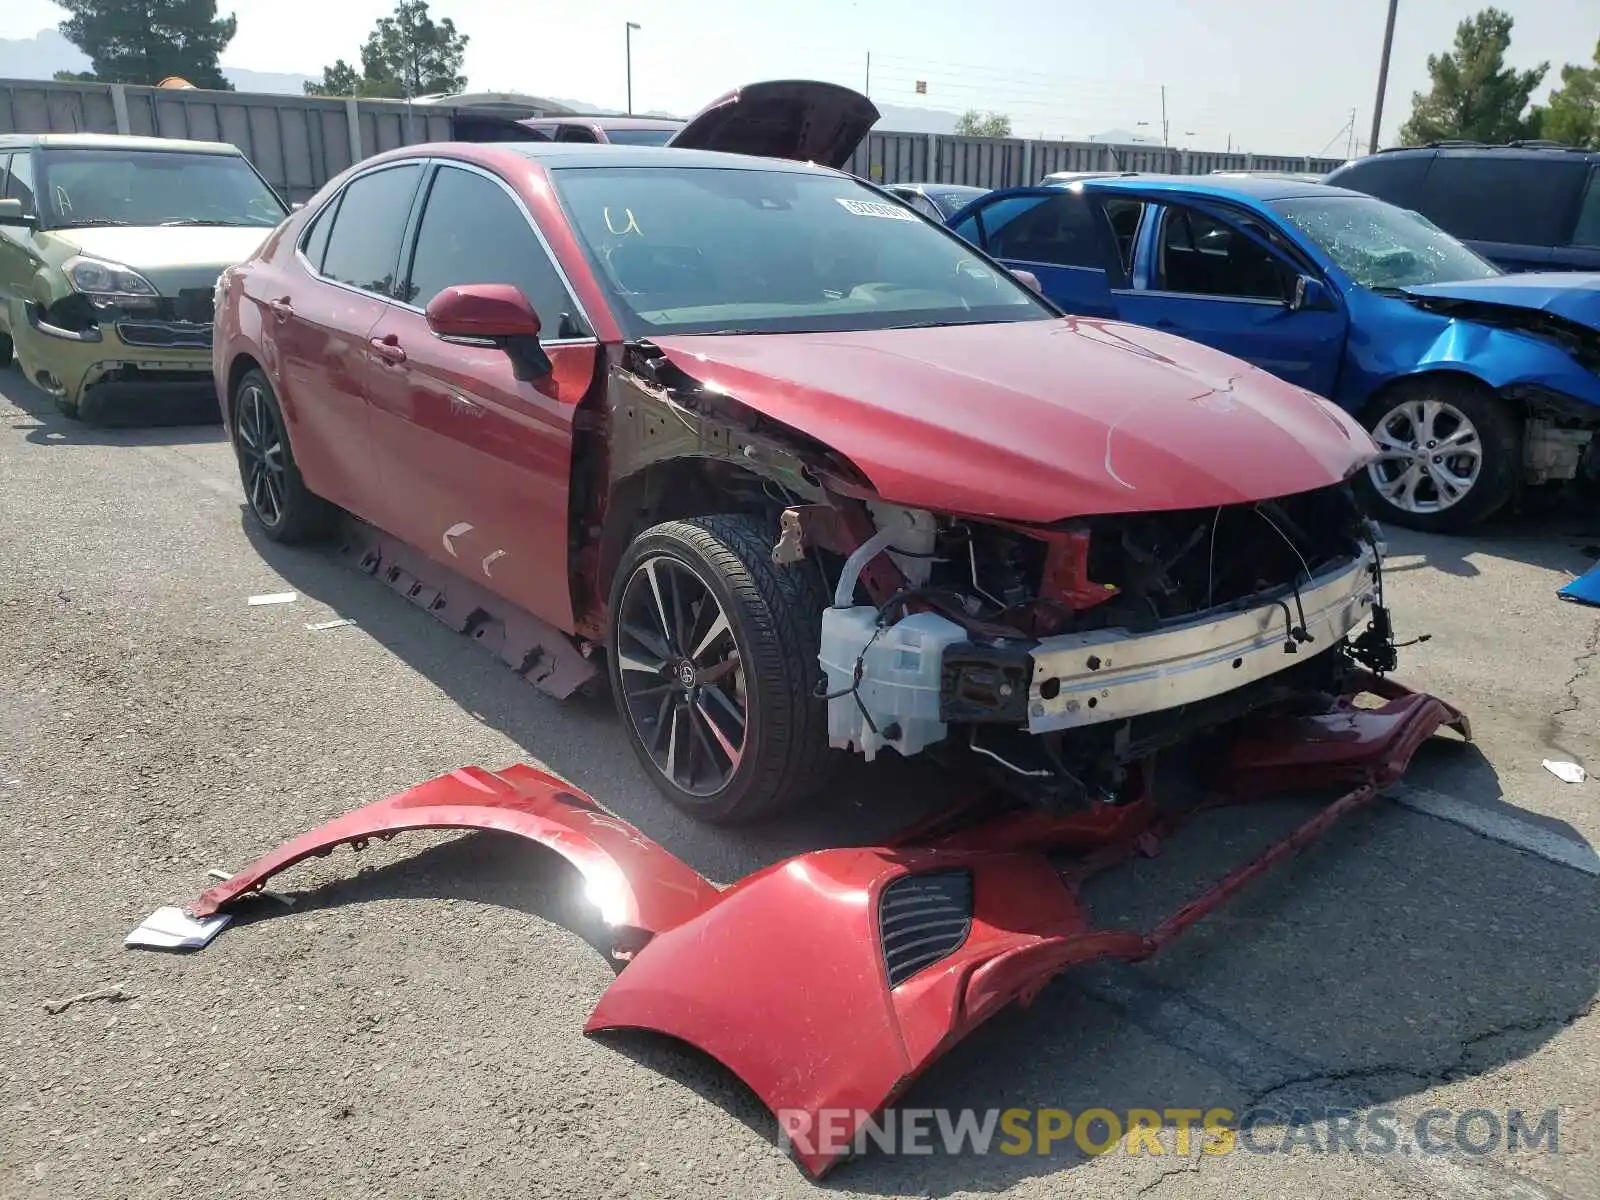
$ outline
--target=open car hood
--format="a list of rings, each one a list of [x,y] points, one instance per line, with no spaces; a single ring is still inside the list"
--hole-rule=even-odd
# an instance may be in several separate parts
[[[867,97],[844,86],[818,81],[761,81],[725,94],[694,117],[667,144],[676,147],[806,161],[841,169],[881,114]]]
[[[1279,497],[1339,483],[1376,455],[1368,433],[1335,406],[1254,366],[1187,339],[1117,322],[1075,317],[1022,322],[841,333],[656,337],[652,342],[690,378],[828,446],[854,464],[883,498],[911,508],[1044,524],[1083,515],[1207,508]]]
[[[1507,274],[1486,279],[1416,286],[1402,289],[1408,295],[1423,298],[1469,301],[1545,312],[1595,330],[1600,330],[1600,273],[1574,272],[1531,272]]]

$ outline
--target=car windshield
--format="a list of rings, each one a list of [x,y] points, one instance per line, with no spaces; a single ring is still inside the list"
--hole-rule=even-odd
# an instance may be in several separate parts
[[[959,187],[943,189],[928,189],[925,193],[935,205],[947,215],[952,215],[980,196],[987,194],[986,189],[975,187]]]
[[[1488,278],[1504,272],[1419,215],[1375,198],[1335,196],[1272,201],[1270,206],[1326,252],[1336,265],[1364,287],[1379,290]]]
[[[36,193],[46,226],[58,228],[106,225],[152,226],[167,225],[217,225],[273,228],[288,214],[283,204],[242,157],[226,154],[110,148],[51,149],[40,154]]]
[[[662,333],[819,332],[1048,319],[1053,315],[1025,286],[910,210],[840,175],[787,170],[618,166],[554,169],[557,190],[593,265],[631,337]]]

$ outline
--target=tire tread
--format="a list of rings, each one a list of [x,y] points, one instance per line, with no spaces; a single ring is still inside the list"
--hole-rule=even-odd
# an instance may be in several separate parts
[[[828,601],[813,563],[784,567],[770,562],[774,534],[758,517],[742,514],[722,514],[665,522],[645,530],[634,542],[619,568],[613,603],[634,566],[660,540],[689,551],[717,573],[739,611],[727,615],[741,627],[754,662],[745,664],[746,689],[758,695],[761,743],[745,750],[756,757],[755,767],[735,795],[713,807],[694,807],[695,814],[714,823],[740,823],[772,815],[815,794],[826,782],[838,760],[828,747],[826,706],[813,689],[822,672],[819,663],[821,616]],[[617,687],[619,707],[626,703]]]

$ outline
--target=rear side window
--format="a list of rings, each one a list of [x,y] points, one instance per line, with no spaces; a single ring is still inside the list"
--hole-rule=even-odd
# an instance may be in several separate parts
[[[401,244],[422,167],[416,163],[380,170],[356,179],[346,187],[334,216],[321,272],[330,279],[383,296],[393,296]]]
[[[1600,167],[1594,167],[1590,173],[1570,244],[1578,246],[1600,248]]]
[[[1463,155],[1440,153],[1428,175],[1423,198],[1414,207],[1447,232],[1463,240],[1545,247],[1561,244],[1565,238],[1565,225],[1576,205],[1577,194],[1583,183],[1584,162],[1555,155],[1528,157],[1494,154]]]
[[[340,198],[336,197],[312,218],[311,225],[302,243],[302,252],[306,258],[317,271],[321,272],[323,268],[323,260],[339,204]]]
[[[588,333],[562,280],[520,206],[500,184],[475,172],[442,166],[428,192],[407,283],[400,299],[423,308],[445,287],[469,284],[512,284],[523,291],[551,338],[582,337]]]
[[[1417,209],[1422,196],[1424,180],[1435,157],[1431,154],[1407,154],[1403,157],[1376,155],[1359,160],[1332,173],[1326,180],[1328,184],[1365,193],[1404,208]]]

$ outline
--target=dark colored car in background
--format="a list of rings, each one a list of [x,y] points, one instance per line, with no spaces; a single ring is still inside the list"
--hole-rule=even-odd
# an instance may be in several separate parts
[[[885,185],[885,189],[925,216],[942,223],[956,212],[987,193],[989,189],[974,186],[937,183],[901,183]]]
[[[1444,143],[1425,147],[1388,149],[1346,164],[1325,176],[1324,183],[1366,193],[1419,213],[1506,271],[1600,271],[1600,153],[1536,143],[1502,146]]]
[[[536,139],[566,143],[665,146],[685,127],[685,121],[660,118],[571,115],[551,118],[538,118],[519,121],[519,125],[536,135]]]

